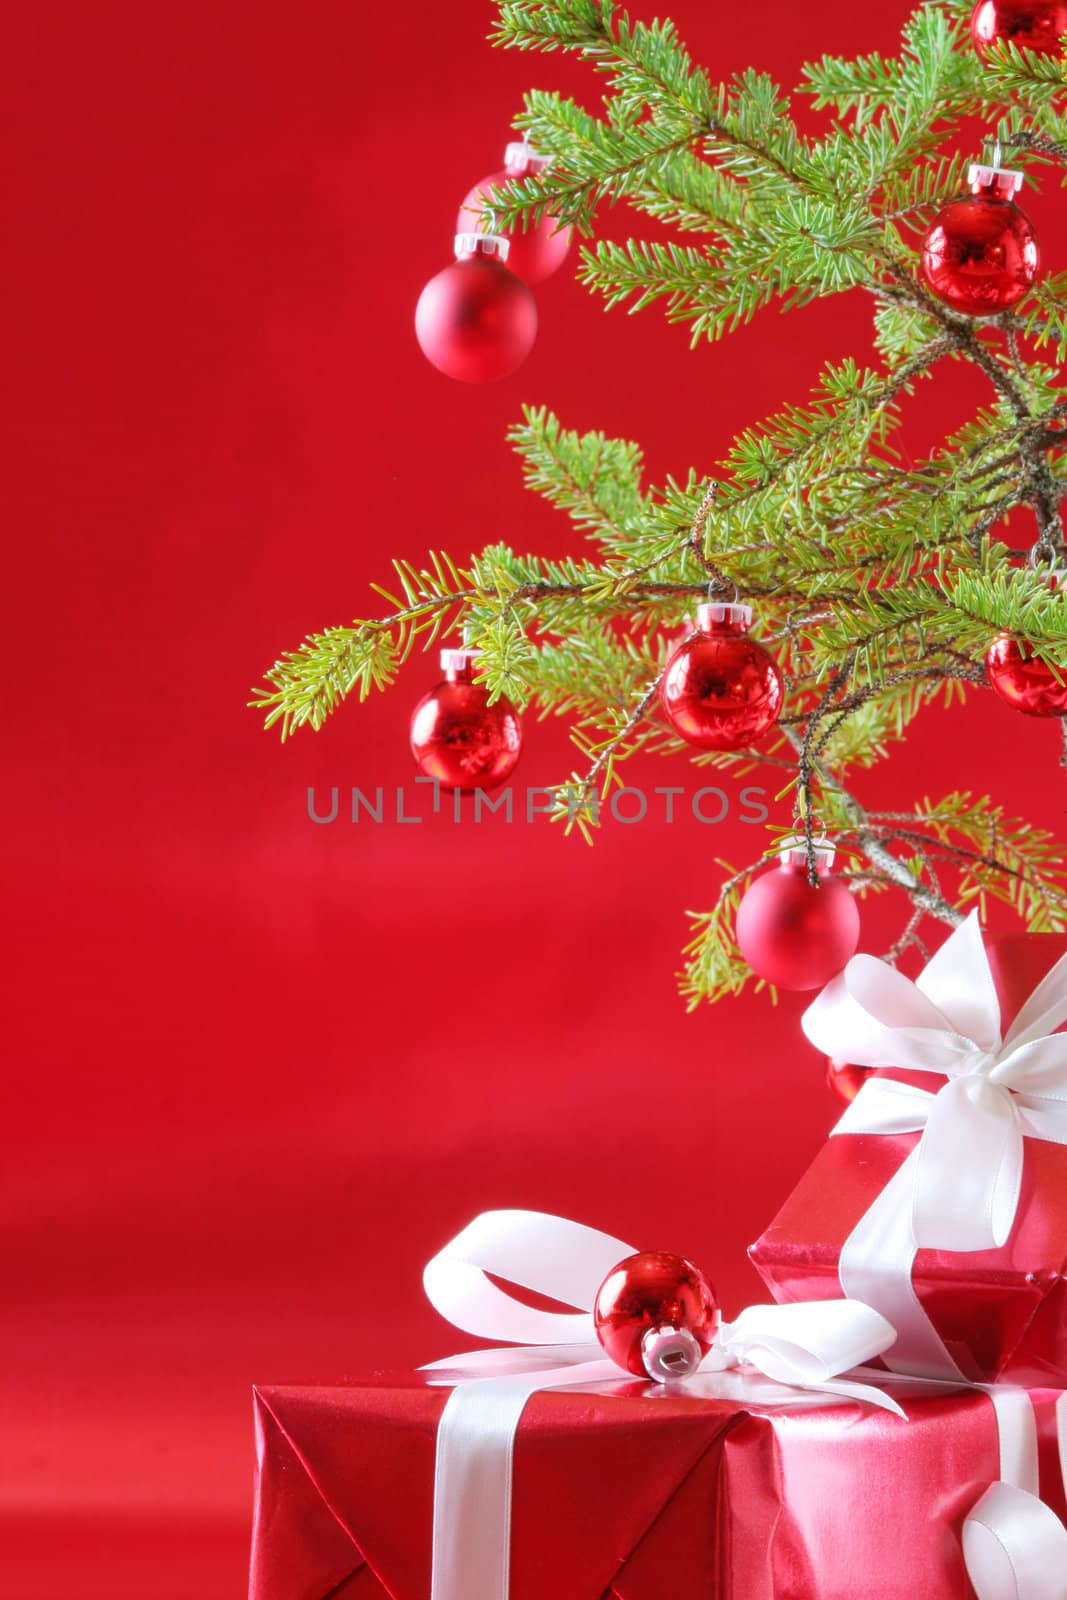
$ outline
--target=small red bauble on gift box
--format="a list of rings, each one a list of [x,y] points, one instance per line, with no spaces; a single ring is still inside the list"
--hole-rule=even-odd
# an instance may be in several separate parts
[[[697,1266],[670,1251],[637,1252],[618,1263],[608,1274],[597,1293],[593,1313],[597,1336],[607,1355],[638,1377],[671,1378],[691,1375],[711,1348],[720,1319],[719,1306],[712,1289]]]

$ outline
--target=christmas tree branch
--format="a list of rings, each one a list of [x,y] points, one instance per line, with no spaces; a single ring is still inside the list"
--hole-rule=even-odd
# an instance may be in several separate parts
[[[1067,904],[1059,845],[1040,830],[1010,819],[987,796],[955,795],[897,814],[860,802],[852,773],[877,766],[928,705],[952,706],[984,681],[983,657],[993,637],[1008,632],[1056,671],[1067,674],[1067,604],[1047,572],[1065,554],[1060,502],[1067,478],[1067,393],[1055,361],[1067,359],[1067,272],[1046,275],[1014,309],[981,322],[955,314],[926,287],[917,249],[919,234],[963,186],[977,118],[1037,173],[1067,163],[1067,71],[1062,60],[1000,45],[982,62],[970,45],[965,0],[932,0],[907,20],[898,54],[824,59],[805,69],[798,91],[837,116],[819,137],[800,133],[789,100],[767,76],[748,71],[719,86],[693,62],[670,22],[636,23],[612,0],[502,0],[496,42],[531,51],[569,50],[585,58],[605,89],[597,114],[552,91],[532,90],[520,121],[551,165],[492,194],[487,220],[507,233],[551,214],[592,233],[598,206],[622,202],[684,237],[595,242],[582,250],[578,276],[610,306],[658,304],[696,338],[720,339],[773,304],[783,312],[855,287],[871,298],[877,358],[826,366],[806,404],[783,407],[738,433],[722,461],[648,489],[636,443],[565,429],[546,407],[527,407],[511,435],[528,485],[565,513],[592,548],[588,558],[554,561],[491,544],[461,566],[436,553],[421,568],[398,560],[384,615],[313,635],[272,667],[254,702],[284,737],[303,724],[317,729],[345,698],[388,687],[411,650],[457,634],[482,651],[477,673],[490,692],[569,717],[582,767],[556,789],[556,814],[589,837],[623,764],[640,753],[678,758],[685,744],[653,715],[669,657],[688,634],[695,605],[708,593],[759,600],[758,638],[774,647],[788,699],[777,732],[761,748],[697,754],[699,767],[762,769],[789,780],[812,868],[814,829],[825,826],[846,853],[841,871],[857,895],[892,890],[908,909],[890,958],[922,945],[923,918],[954,925],[971,899],[999,896],[1032,927],[1063,926]],[[726,875],[713,910],[696,915],[681,986],[690,1004],[736,992],[750,978],[733,933],[738,899],[760,861]],[[911,394],[948,359],[967,363],[990,393],[969,419],[916,461],[898,444]],[[1020,505],[1031,509],[1037,528],[1029,566],[995,537],[999,522]]]

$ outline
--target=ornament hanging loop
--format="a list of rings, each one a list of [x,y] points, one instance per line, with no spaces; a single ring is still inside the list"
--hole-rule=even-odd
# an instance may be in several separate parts
[[[691,538],[695,546],[702,541],[704,531],[716,496],[718,492],[718,483],[712,479],[705,490],[694,516],[691,528]]]
[[[1028,564],[1035,573],[1040,573],[1044,570],[1051,585],[1058,589],[1063,589],[1067,580],[1067,565],[1064,561],[1062,549],[1045,533],[1031,547],[1028,558]]]
[[[736,583],[722,572],[704,550],[704,533],[719,487],[715,480],[710,480],[694,515],[689,534],[689,544],[708,575],[707,598],[709,602],[727,600],[730,604],[741,598]]]
[[[740,592],[736,583],[724,574],[717,574],[709,579],[707,586],[707,602],[713,602],[725,600],[730,604],[738,603],[740,596]]]
[[[810,768],[804,773],[797,789],[793,817],[795,836],[794,848],[803,849],[808,880],[813,888],[819,885],[818,859],[817,851],[820,845],[827,845],[829,841],[822,836],[810,794]]]

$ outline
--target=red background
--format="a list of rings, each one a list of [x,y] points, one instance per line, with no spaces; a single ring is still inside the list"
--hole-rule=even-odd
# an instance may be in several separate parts
[[[734,431],[805,391],[822,358],[867,348],[870,309],[858,296],[755,325],[695,355],[658,314],[608,316],[563,273],[539,291],[542,333],[524,370],[496,388],[456,387],[424,364],[410,328],[418,287],[448,258],[453,206],[474,179],[495,168],[524,84],[561,85],[592,101],[592,79],[571,61],[489,51],[489,5],[258,4],[229,0],[178,8],[39,0],[8,15],[4,51],[7,389],[6,726],[6,1133],[0,1369],[7,1389],[0,1460],[0,1592],[16,1600],[98,1595],[235,1600],[244,1587],[251,1467],[250,1382],[334,1379],[374,1364],[425,1361],[458,1344],[421,1302],[420,1264],[475,1211],[498,1203],[537,1206],[697,1256],[732,1310],[756,1290],[743,1254],[833,1119],[817,1060],[797,1034],[799,1003],[753,997],[687,1017],[672,987],[688,908],[713,902],[720,855],[749,860],[764,842],[751,826],[610,825],[593,851],[541,824],[311,825],[304,809],[307,786],[394,786],[411,778],[403,730],[409,705],[434,676],[433,661],[415,660],[394,692],[282,747],[243,705],[263,668],[309,629],[365,610],[392,554],[443,545],[460,557],[493,536],[555,553],[576,547],[565,520],[524,492],[503,434],[524,400],[550,403],[568,423],[641,438],[654,478],[713,465]],[[933,715],[868,792],[896,801],[969,784],[1058,827],[1057,729],[1025,723],[985,698],[965,714]],[[678,1],[673,10],[696,55],[722,76],[751,62],[788,80],[807,56],[890,46],[905,7],[768,3],[757,11]],[[913,442],[986,394],[954,369],[916,401]],[[563,727],[531,725],[521,779],[549,783],[571,764]],[[1030,203],[1056,265],[1067,248],[1050,179]],[[651,765],[633,781],[697,785],[684,766]]]

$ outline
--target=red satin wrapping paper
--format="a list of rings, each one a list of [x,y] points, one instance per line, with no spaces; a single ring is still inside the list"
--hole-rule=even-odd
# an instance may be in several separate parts
[[[916,1259],[911,1278],[921,1304],[965,1376],[976,1381],[1067,1387],[1067,1147],[1028,1137],[1023,1182],[1015,1226],[1003,1249],[960,1254],[922,1250]],[[919,1135],[849,1135],[829,1139],[766,1231],[750,1250],[750,1257],[778,1301],[837,1298],[842,1294],[837,1265],[845,1240],[917,1142]],[[989,941],[989,955],[1005,1028],[1024,1000],[1067,947],[1067,937],[1056,935],[1015,935]],[[944,1081],[926,1074],[886,1072],[928,1089]]]
[[[510,1600],[900,1600],[973,1600],[959,1545],[963,1519],[999,1472],[998,1435],[992,1403],[982,1391],[948,1390],[898,1381],[892,1387],[910,1420],[861,1404],[812,1400],[793,1406],[693,1397],[635,1382],[535,1394],[526,1407],[515,1442]],[[259,1465],[249,1600],[429,1600],[436,1427],[448,1394],[416,1374],[341,1388],[260,1388],[255,1397]],[[1064,1512],[1056,1449],[1053,1396],[1034,1401],[1041,1440],[1042,1490],[1055,1511]]]

